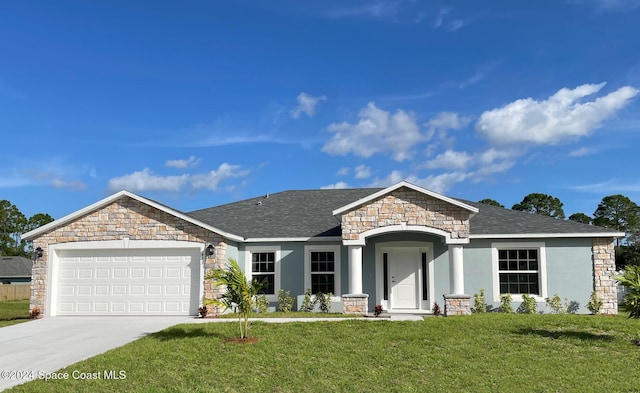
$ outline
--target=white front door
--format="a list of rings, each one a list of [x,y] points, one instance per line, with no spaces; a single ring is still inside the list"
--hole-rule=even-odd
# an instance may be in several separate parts
[[[389,274],[391,293],[391,309],[417,309],[418,269],[418,254],[416,249],[408,248],[399,248],[391,250],[391,260],[389,266],[390,274]]]

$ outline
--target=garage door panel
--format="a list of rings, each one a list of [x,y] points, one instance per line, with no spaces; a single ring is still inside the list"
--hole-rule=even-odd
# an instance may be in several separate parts
[[[197,291],[199,287],[200,265],[200,251],[196,249],[150,249],[146,250],[76,250],[60,251],[58,257],[59,269],[57,291],[57,315],[90,315],[94,314],[103,315],[163,315],[196,315],[200,296],[191,289]]]

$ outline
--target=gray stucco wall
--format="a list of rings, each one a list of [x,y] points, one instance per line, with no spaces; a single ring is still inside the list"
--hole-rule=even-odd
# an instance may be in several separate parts
[[[499,307],[499,301],[494,301],[491,247],[491,243],[523,243],[532,242],[545,244],[546,252],[547,286],[547,294],[550,298],[557,293],[563,301],[575,302],[579,303],[578,313],[587,313],[586,304],[593,289],[592,241],[588,238],[580,239],[569,239],[556,238],[552,239],[540,239],[492,240],[484,239],[472,240],[464,249],[464,268],[465,292],[471,295],[479,293],[480,289],[485,289],[485,299],[488,305]],[[538,303],[538,311],[549,312],[550,310],[544,301]],[[519,306],[519,302],[513,302],[514,310]]]
[[[579,303],[579,313],[587,313],[586,304],[593,288],[592,270],[591,239],[519,239],[515,240],[493,239],[477,239],[464,246],[464,268],[465,292],[470,295],[479,293],[480,289],[485,289],[485,299],[488,305],[498,307],[500,301],[494,301],[491,243],[523,243],[532,242],[545,244],[546,250],[548,297],[556,293],[563,299]],[[443,306],[442,295],[450,293],[448,247],[440,237],[421,233],[392,233],[369,238],[363,250],[363,291],[369,295],[369,309],[373,309],[377,302],[375,264],[375,250],[378,243],[405,241],[433,243],[434,252],[434,283],[435,301]],[[289,291],[294,298],[304,293],[304,245],[337,245],[341,242],[287,242],[278,244],[281,248],[281,288]],[[253,243],[239,244],[229,243],[227,250],[228,257],[235,257],[244,267],[246,247],[272,246],[276,243]],[[341,245],[341,294],[349,293],[349,262],[348,247]],[[550,312],[543,300],[538,305],[538,311]],[[514,310],[519,306],[519,302],[513,302]]]
[[[241,266],[244,267],[246,251],[247,247],[273,246],[276,245],[280,246],[281,254],[281,275],[280,288],[286,291],[290,291],[290,294],[295,300],[298,295],[303,295],[306,289],[304,286],[305,279],[304,274],[304,249],[306,245],[340,245],[341,260],[340,271],[340,279],[341,292],[345,294],[348,287],[348,249],[339,242],[304,242],[264,243],[248,243],[240,244],[236,250],[237,258]],[[297,304],[294,304],[294,309],[297,309]],[[271,306],[277,306],[274,302]]]

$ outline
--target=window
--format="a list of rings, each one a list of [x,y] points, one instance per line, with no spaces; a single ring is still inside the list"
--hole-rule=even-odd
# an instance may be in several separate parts
[[[340,246],[305,246],[305,290],[309,288],[314,295],[320,292],[325,294],[330,293],[336,295],[340,295]]]
[[[270,295],[275,295],[275,252],[256,252],[252,254],[252,280],[255,280],[263,284],[261,294]]]
[[[494,300],[499,300],[499,295],[507,293],[518,296],[518,295],[527,294],[540,298],[546,297],[546,271],[545,250],[544,243],[493,243],[493,250],[494,282]]]
[[[256,280],[264,284],[261,293],[265,295],[269,301],[273,301],[277,300],[277,295],[280,288],[280,262],[281,254],[279,246],[248,246],[245,250],[245,272],[247,279]]]

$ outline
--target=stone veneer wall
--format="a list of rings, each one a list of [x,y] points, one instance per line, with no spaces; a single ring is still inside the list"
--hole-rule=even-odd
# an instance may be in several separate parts
[[[389,194],[351,211],[342,216],[342,239],[347,240],[357,240],[361,233],[376,228],[406,223],[406,225],[419,225],[439,229],[450,233],[452,238],[467,238],[469,234],[469,211],[441,200],[405,187],[401,187]]]
[[[30,308],[38,307],[44,316],[46,306],[47,264],[49,259],[48,246],[56,244],[74,242],[120,240],[127,237],[131,240],[161,240],[186,241],[202,243],[205,247],[209,244],[214,245],[214,255],[207,257],[204,268],[205,277],[213,267],[226,266],[226,241],[222,236],[178,218],[172,215],[128,197],[123,197],[115,202],[44,234],[33,241],[33,248],[41,247],[44,251],[42,257],[34,263],[32,271],[31,296]],[[210,298],[218,297],[224,290],[207,281],[204,285],[205,297]],[[216,313],[220,311],[213,306],[208,306],[209,313]]]
[[[471,296],[461,294],[459,295],[453,294],[449,295],[443,295],[444,301],[444,316],[461,315],[471,315]]]
[[[368,294],[346,294],[342,295],[343,305],[343,314],[366,314],[368,309]]]
[[[617,314],[618,310],[617,299],[617,291],[616,282],[614,278],[615,274],[615,259],[614,238],[593,238],[593,263],[594,289],[599,298],[604,302],[601,311],[602,314]]]

